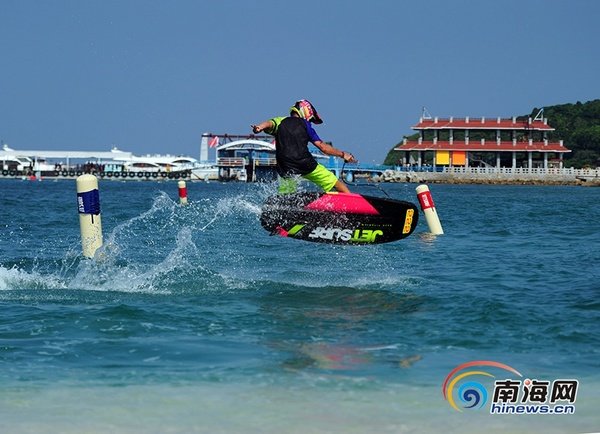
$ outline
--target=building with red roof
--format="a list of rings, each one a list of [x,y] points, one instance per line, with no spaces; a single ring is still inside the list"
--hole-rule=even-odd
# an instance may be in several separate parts
[[[508,119],[496,118],[433,118],[424,110],[418,124],[411,128],[420,132],[418,140],[409,141],[405,138],[402,144],[394,149],[405,152],[401,162],[405,165],[411,162],[410,153],[417,153],[418,159],[413,159],[420,169],[423,165],[478,167],[482,165],[488,167],[535,168],[563,167],[563,155],[572,151],[564,147],[562,139],[558,142],[550,142],[547,137],[548,132],[554,131],[543,116],[543,108],[535,118],[521,119],[512,118]],[[434,161],[428,162],[424,160],[424,152],[432,153]]]

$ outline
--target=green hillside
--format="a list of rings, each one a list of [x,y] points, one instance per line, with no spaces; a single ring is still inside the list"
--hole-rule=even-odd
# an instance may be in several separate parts
[[[548,134],[548,140],[553,141],[563,140],[564,146],[573,151],[565,156],[564,167],[572,167],[579,168],[600,166],[600,99],[584,103],[566,104],[544,107],[544,117],[548,119],[548,124],[556,130]],[[401,157],[401,153],[392,149],[402,144],[400,140],[388,153],[383,164],[393,165]],[[541,108],[534,108],[530,114],[519,116],[519,118],[535,117],[539,112]],[[418,140],[419,133],[406,137],[411,140]]]

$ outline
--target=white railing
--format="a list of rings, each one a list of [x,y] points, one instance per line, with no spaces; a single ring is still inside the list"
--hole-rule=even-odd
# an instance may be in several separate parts
[[[218,159],[217,165],[221,167],[242,167],[246,165],[248,161],[244,158],[232,157],[223,157]],[[256,158],[253,160],[255,165],[260,166],[276,166],[276,158]]]
[[[276,164],[276,159],[274,158],[255,158],[254,160],[254,164],[257,166],[275,166]]]
[[[451,167],[444,167],[443,172],[445,173],[462,174],[495,174],[518,175],[553,175],[591,177],[600,177],[600,169],[586,169],[564,168],[509,168],[503,167],[499,168],[495,167],[472,167],[455,166]]]
[[[244,158],[227,157],[223,157],[218,159],[217,164],[218,166],[223,167],[225,166],[230,167],[243,167],[246,163]]]

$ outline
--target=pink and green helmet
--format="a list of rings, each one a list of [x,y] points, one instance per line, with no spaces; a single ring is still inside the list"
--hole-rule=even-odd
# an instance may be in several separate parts
[[[302,118],[306,120],[315,124],[322,124],[323,122],[316,110],[314,106],[307,100],[298,100],[290,110],[290,115],[295,113]]]

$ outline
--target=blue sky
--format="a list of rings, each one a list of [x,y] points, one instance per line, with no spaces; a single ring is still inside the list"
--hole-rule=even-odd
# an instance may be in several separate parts
[[[171,1],[111,0],[94,1],[78,0],[0,0],[0,139],[15,149],[80,150],[109,150],[112,145],[137,154],[154,153],[186,154],[198,158],[201,133],[250,134],[250,124],[285,114],[296,99],[309,98],[325,121],[316,128],[322,139],[368,163],[382,162],[390,148],[412,133],[424,106],[433,117],[508,117],[529,113],[533,108],[600,98],[600,0],[519,0],[493,1],[331,0],[292,2],[268,0],[179,0]]]

